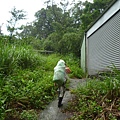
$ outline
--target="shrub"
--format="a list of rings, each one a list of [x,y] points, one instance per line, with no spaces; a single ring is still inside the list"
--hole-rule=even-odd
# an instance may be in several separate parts
[[[20,116],[21,119],[24,120],[38,120],[38,118],[37,114],[34,110],[30,110],[26,111],[28,110],[23,110],[23,111]]]
[[[56,97],[56,89],[57,89],[54,85],[52,81],[53,74],[53,70],[55,66],[59,59],[64,59],[70,67],[71,68],[73,67],[76,60],[76,59],[73,58],[69,56],[65,56],[53,54],[48,56],[44,56],[40,54],[35,52],[31,46],[27,46],[24,44],[17,44],[21,41],[17,42],[12,43],[12,44],[7,41],[5,45],[2,43],[6,42],[0,41],[0,47],[1,45],[0,52],[0,63],[1,61],[0,70],[0,97],[1,95],[0,102],[0,119],[2,120],[11,118],[12,119],[32,119],[32,117],[36,119],[36,113],[35,111],[39,110],[43,110],[49,103],[51,101]],[[78,67],[77,65],[76,63],[76,67]],[[31,111],[32,108],[32,113]]]
[[[118,115],[119,113],[120,94],[120,82],[119,77],[120,79],[120,73],[119,71],[115,69],[116,74],[117,75],[113,77],[112,75],[108,77],[106,76],[104,80],[102,81],[94,79],[93,80],[89,80],[87,81],[85,86],[84,86],[81,84],[78,89],[74,91],[74,92],[76,96],[74,100],[70,102],[68,108],[66,109],[75,113],[73,118],[71,118],[71,120],[76,119],[92,120],[95,119],[97,120],[102,119],[108,119],[112,120],[113,119],[117,120],[119,117]],[[71,107],[72,106],[74,107]]]
[[[12,73],[17,67],[17,61],[15,57],[15,55],[16,49],[14,45],[4,45],[0,44],[2,45],[0,48],[0,64],[1,62],[0,67],[0,74],[3,75],[8,75]]]
[[[29,47],[23,48],[25,47],[19,47],[16,54],[17,60],[17,62],[18,66],[22,68],[23,69],[29,69],[27,68],[32,69],[33,67],[33,69],[38,66],[39,66],[40,61],[41,61],[40,57],[38,57],[37,53],[36,53],[31,49]]]

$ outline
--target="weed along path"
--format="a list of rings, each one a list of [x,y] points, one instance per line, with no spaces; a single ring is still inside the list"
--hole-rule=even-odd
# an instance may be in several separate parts
[[[80,79],[70,79],[70,82],[69,91],[66,91],[64,96],[63,100],[62,104],[63,102],[63,106],[60,108],[57,107],[58,103],[58,99],[54,100],[53,102],[49,104],[45,110],[40,113],[39,120],[66,120],[66,119],[71,117],[73,115],[66,113],[66,114],[61,111],[66,107],[66,106],[69,100],[70,100],[75,96],[69,92],[72,91],[70,90],[77,88],[78,85],[86,82],[84,81],[86,80]]]

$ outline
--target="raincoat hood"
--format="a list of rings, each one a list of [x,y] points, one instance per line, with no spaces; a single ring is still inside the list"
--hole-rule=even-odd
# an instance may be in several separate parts
[[[60,59],[57,64],[56,67],[58,66],[63,67],[65,67],[65,61],[61,59]]]

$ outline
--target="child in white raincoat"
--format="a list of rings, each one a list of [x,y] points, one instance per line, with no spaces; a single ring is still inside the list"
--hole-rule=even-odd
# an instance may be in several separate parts
[[[66,72],[65,68],[66,70],[66,65],[64,60],[60,59],[54,69],[54,71],[53,82],[58,85],[59,91],[60,89],[59,93],[60,92],[59,96],[58,107],[61,107],[63,105],[61,104],[64,94],[64,89],[65,87],[64,86],[66,82],[67,78],[68,80]]]

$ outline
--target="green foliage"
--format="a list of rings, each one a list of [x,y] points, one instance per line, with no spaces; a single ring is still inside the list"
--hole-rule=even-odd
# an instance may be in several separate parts
[[[36,114],[34,110],[27,110],[29,111],[25,110],[21,113],[20,118],[23,120],[38,120],[38,116]]]
[[[2,97],[0,93],[1,98],[0,99],[0,108],[1,106],[0,111],[0,119],[3,120],[4,120],[5,116],[5,110],[6,112],[5,107],[5,98]],[[1,94],[1,89],[0,92]]]
[[[80,61],[76,56],[72,54],[69,54],[63,57],[63,58],[66,62],[67,66],[71,69],[71,73],[69,74],[70,78],[81,78],[85,77],[85,73],[83,71],[80,66]]]
[[[53,70],[58,60],[62,59],[66,61],[67,66],[69,66],[71,70],[70,77],[75,78],[79,78],[86,77],[80,67],[80,61],[77,59],[80,55],[80,49],[84,31],[96,18],[100,13],[101,9],[103,13],[110,0],[106,0],[102,1],[95,0],[93,4],[86,1],[83,5],[81,1],[79,3],[75,4],[74,9],[67,11],[67,7],[68,3],[61,3],[62,9],[53,3],[52,6],[49,4],[46,9],[44,8],[35,13],[36,21],[32,24],[22,27],[24,28],[21,34],[19,34],[20,39],[16,39],[15,36],[13,41],[9,41],[9,36],[0,36],[0,99],[0,119],[2,120],[6,119],[33,120],[37,119],[37,111],[42,110],[56,97],[56,87],[54,87],[52,80],[53,74]],[[85,87],[82,86],[74,92],[77,94],[76,98],[69,109],[75,110],[76,114],[72,119],[82,119],[87,120],[95,118],[93,117],[98,117],[98,120],[104,114],[110,119],[117,119],[112,112],[104,113],[104,104],[106,108],[108,108],[116,104],[116,109],[120,110],[119,104],[120,102],[119,96],[120,94],[120,80],[120,73],[115,68],[116,75],[114,78],[111,76],[106,78],[104,81],[100,82],[95,80],[91,80]],[[16,22],[25,18],[24,11],[13,8],[11,12],[12,18],[8,22],[7,28],[10,33],[10,37],[17,35],[16,30],[20,28],[16,28]],[[44,56],[35,51],[36,49],[39,50],[43,49],[47,50],[51,50],[61,54],[53,54],[48,56]]]
[[[4,75],[8,75],[14,72],[17,68],[18,67],[26,69],[29,68],[31,69],[37,67],[39,64],[41,60],[42,63],[42,59],[39,59],[41,58],[37,56],[37,53],[36,53],[28,46],[29,47],[25,46],[20,46],[18,47],[17,45],[13,44],[8,44],[8,43],[4,45],[5,44],[1,42],[0,53],[0,63],[1,61],[0,68],[0,74]]]
[[[94,2],[93,3],[86,1],[85,2],[79,1],[77,3],[71,2],[73,3],[73,7],[72,7],[69,9],[68,10],[69,2],[67,1],[62,1],[61,0],[60,5],[58,5],[51,1],[47,1],[45,2],[47,7],[41,9],[35,13],[36,20],[32,22],[34,23],[32,24],[27,24],[27,25],[23,27],[23,30],[20,35],[20,38],[25,38],[34,37],[33,41],[32,39],[32,44],[35,49],[42,49],[50,51],[54,51],[54,53],[67,54],[71,53],[78,57],[80,56],[81,43],[82,43],[85,30],[98,18],[98,16],[104,12],[106,8],[112,0],[103,0],[105,1],[99,0],[94,0]],[[38,40],[35,39],[40,39],[40,41]]]
[[[27,48],[21,47],[20,47],[18,51],[20,53],[17,53],[17,60],[18,66],[19,66],[23,69],[27,69],[27,68],[31,69],[36,67],[40,65],[39,64],[41,60],[33,50],[32,50],[28,47],[29,48],[25,47]]]
[[[70,77],[74,77],[73,78],[75,77],[78,78],[82,79],[81,78],[85,77],[85,74],[81,68],[76,65],[75,66],[71,66],[72,74],[71,72]]]
[[[1,46],[0,49],[0,64],[1,62],[0,67],[0,74],[7,75],[11,74],[15,69],[17,66],[17,60],[15,59],[15,55],[16,49],[14,45],[5,44],[1,43],[0,46]]]
[[[26,119],[30,120],[34,118],[34,119],[38,119],[35,117],[39,115],[34,111],[43,110],[49,103],[51,101],[56,97],[56,89],[57,89],[54,85],[52,81],[53,74],[53,70],[55,66],[59,59],[63,59],[67,62],[68,66],[74,66],[75,60],[76,62],[76,67],[78,67],[77,64],[77,57],[76,59],[71,55],[67,56],[63,56],[58,54],[53,54],[46,56],[44,56],[35,51],[30,45],[31,43],[26,42],[25,44],[24,41],[26,39],[19,41],[14,41],[14,43],[9,42],[8,38],[4,37],[2,37],[0,43],[1,48],[0,51],[1,64],[0,67],[0,97],[1,95],[0,102],[0,119],[2,120],[11,118],[12,119]],[[78,69],[74,71],[78,71]]]
[[[54,68],[61,57],[61,55],[53,54],[52,54],[48,56],[47,59],[45,67],[46,71],[47,70],[53,71]]]
[[[44,44],[44,49],[47,50],[56,51],[58,53],[66,55],[64,54],[70,54],[70,53],[75,55],[76,56],[80,56],[80,50],[82,41],[81,41],[82,39],[81,38],[83,37],[82,34],[78,33],[80,34],[72,32],[64,34],[63,36],[55,32],[51,34],[50,34],[46,40],[45,39],[43,46]]]
[[[86,7],[83,9],[82,15],[80,17],[82,22],[81,26],[83,30],[85,30],[99,17],[105,10],[108,6],[112,0],[103,0],[105,1],[101,0],[93,0],[93,3],[91,3],[87,1],[86,1],[82,4]]]
[[[35,26],[35,33],[36,31],[35,35],[37,34],[39,39],[47,38],[48,36],[49,35],[53,32],[55,31],[53,27],[53,23],[56,22],[60,22],[62,19],[62,9],[57,6],[58,5],[55,5],[51,6],[47,6],[47,8],[45,9],[43,8],[35,13],[35,17],[37,18],[37,22],[36,20],[34,24]]]
[[[48,39],[45,39],[44,44],[43,43],[44,47],[45,50],[50,50],[58,52],[60,48],[59,45],[59,41],[61,40],[62,36],[59,36],[61,35],[56,32],[55,32],[51,34],[46,38]]]
[[[15,6],[10,12],[12,16],[10,20],[6,22],[8,22],[7,29],[9,33],[10,31],[10,39],[14,36],[12,35],[16,35],[13,33],[18,29],[20,28],[16,28],[16,25],[19,20],[21,20],[25,19],[26,15],[25,16],[25,11],[21,10],[16,10]]]
[[[80,41],[80,37],[82,37],[78,34],[74,33],[68,33],[64,34],[64,35],[61,41],[60,40],[61,45],[60,43],[60,48],[62,48],[61,51],[62,54],[65,54],[68,53],[66,54],[70,53],[68,54],[72,53],[77,56],[80,56],[80,52],[81,44],[82,41]]]
[[[79,88],[74,91],[74,92],[76,96],[74,100],[70,102],[68,107],[69,108],[65,109],[71,112],[74,112],[74,116],[70,120],[78,119],[91,120],[95,119],[98,120],[102,119],[115,120],[113,119],[117,120],[119,112],[120,94],[120,78],[119,80],[120,74],[120,70],[119,72],[116,68],[114,71],[116,74],[116,76],[112,77],[114,76],[108,77],[106,76],[104,80],[102,81],[94,79],[93,80],[89,80],[83,85],[84,84],[79,85]]]

